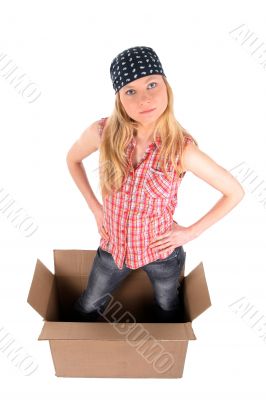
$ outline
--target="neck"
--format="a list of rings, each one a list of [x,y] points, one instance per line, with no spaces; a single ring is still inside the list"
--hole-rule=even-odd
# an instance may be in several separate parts
[[[155,127],[155,123],[150,123],[145,125],[141,124],[138,126],[136,136],[137,140],[142,143],[145,143],[153,140],[154,131]]]
[[[137,133],[136,138],[137,142],[141,144],[143,144],[148,143],[153,141],[153,132],[150,134],[146,134],[148,133],[141,134]]]
[[[138,130],[136,134],[136,140],[140,143],[144,143],[142,144],[148,143],[153,141],[154,131],[154,130],[149,129],[148,132],[144,130]]]

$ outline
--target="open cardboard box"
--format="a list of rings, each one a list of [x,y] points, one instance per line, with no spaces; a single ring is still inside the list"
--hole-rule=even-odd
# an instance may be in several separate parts
[[[97,322],[66,322],[68,313],[73,302],[85,290],[92,265],[97,250],[53,250],[55,275],[38,258],[27,301],[43,318],[44,324],[38,340],[49,340],[50,348],[55,369],[55,375],[59,377],[119,377],[152,378],[182,378],[188,342],[196,339],[192,326],[192,321],[209,307],[211,303],[202,262],[186,276],[184,276],[186,252],[184,252],[182,271],[180,275],[180,296],[183,306],[183,322],[171,323],[152,322],[149,311],[154,298],[152,285],[147,275],[141,268],[132,271],[121,284],[110,296],[110,301]]]

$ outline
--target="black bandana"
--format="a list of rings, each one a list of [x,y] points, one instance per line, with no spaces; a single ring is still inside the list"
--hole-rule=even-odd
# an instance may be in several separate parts
[[[110,67],[110,72],[111,78],[115,92],[116,93],[125,85],[135,80],[149,75],[158,74],[166,76],[164,72],[158,56],[152,48],[143,46],[137,46],[125,50],[117,55],[113,60]]]

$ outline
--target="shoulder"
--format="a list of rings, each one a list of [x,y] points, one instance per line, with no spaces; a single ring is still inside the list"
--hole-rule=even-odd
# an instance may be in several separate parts
[[[193,137],[185,133],[184,138],[184,146],[182,156],[182,162],[184,170],[185,173],[187,170],[191,170],[192,164],[196,162],[198,159],[199,155],[201,152],[198,147],[198,146],[197,142],[193,139]]]
[[[100,119],[93,122],[82,132],[80,136],[72,146],[69,150],[67,154],[67,159],[72,161],[81,162],[83,159],[99,149],[101,142],[101,137],[103,132],[107,125],[108,118],[106,117]]]
[[[104,131],[108,124],[110,117],[102,117],[100,120],[96,121],[96,122],[98,126],[98,130],[101,134]]]
[[[208,155],[198,147],[195,143],[193,139],[190,138],[186,140],[186,144],[183,151],[182,158],[182,162],[184,170],[193,172],[195,174],[200,177],[205,176],[211,171],[215,170],[218,164]]]
[[[101,119],[95,122],[95,124],[97,128],[99,139],[100,142],[108,125],[110,117],[102,117]]]
[[[103,117],[93,122],[90,126],[87,131],[87,135],[90,137],[94,136],[93,137],[93,138],[95,145],[97,148],[98,149],[101,143],[102,139],[103,136],[107,126],[108,125],[109,117]]]
[[[195,146],[197,145],[197,143],[193,138],[191,135],[186,133],[187,134],[184,134],[185,147],[189,144],[191,144]]]

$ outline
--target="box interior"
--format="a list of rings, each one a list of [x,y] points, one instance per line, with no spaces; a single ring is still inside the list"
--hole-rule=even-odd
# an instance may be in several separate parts
[[[28,301],[32,306],[46,321],[57,322],[70,321],[69,316],[70,309],[73,302],[86,288],[93,261],[96,254],[96,250],[54,250],[54,274],[38,259],[36,265],[31,287],[28,298]],[[121,323],[128,322],[129,314],[132,315],[136,322],[147,322],[156,323],[152,311],[154,300],[153,287],[145,271],[140,268],[132,271],[121,283],[119,287],[111,293],[112,301],[119,305],[118,309],[115,314],[115,319]],[[179,292],[181,303],[181,321],[179,316],[177,321],[183,323],[190,322],[204,311],[211,305],[204,272],[202,262],[187,276],[184,276],[185,268],[185,251],[182,261],[182,268],[179,280],[180,283]],[[100,316],[96,323],[106,323],[106,317],[114,322],[114,309],[111,307],[109,316],[105,311],[104,316]]]

